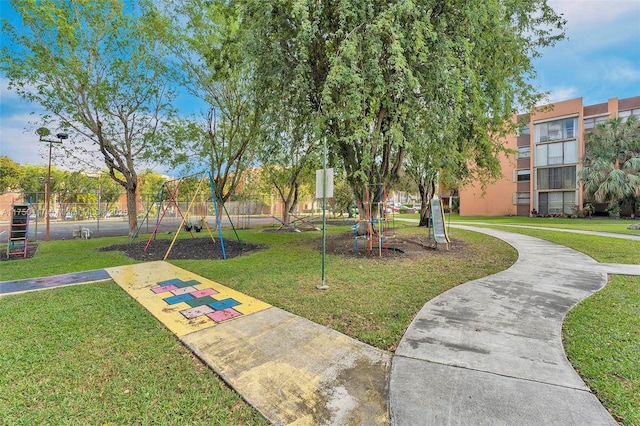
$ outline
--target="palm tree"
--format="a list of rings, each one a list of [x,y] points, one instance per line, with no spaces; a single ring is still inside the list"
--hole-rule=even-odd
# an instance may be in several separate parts
[[[635,215],[638,202],[640,198],[640,122],[636,116],[612,118],[598,125],[593,132],[585,134],[585,155],[582,159],[583,168],[578,175],[584,186],[585,195],[594,199],[598,202],[606,202],[613,206],[618,206],[626,200],[630,201]]]

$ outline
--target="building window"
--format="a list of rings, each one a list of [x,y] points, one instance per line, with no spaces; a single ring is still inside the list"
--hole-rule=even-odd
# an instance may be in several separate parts
[[[619,117],[621,117],[623,122],[627,120],[629,116],[635,116],[640,117],[640,108],[636,108],[628,110],[622,111],[621,110],[618,114]]]
[[[541,214],[572,214],[576,203],[576,195],[575,191],[557,191],[555,192],[542,192],[538,193],[538,212]]]
[[[535,167],[541,166],[567,164],[576,164],[578,161],[577,144],[575,140],[570,141],[536,145]]]
[[[523,169],[521,170],[517,170],[517,182],[531,181],[530,180],[530,170],[528,169]]]
[[[563,167],[543,168],[537,169],[537,174],[536,189],[541,190],[568,189],[575,189],[577,185],[576,180],[576,166],[571,166],[569,167]]]
[[[577,125],[577,118],[568,118],[566,119],[562,119],[536,124],[534,128],[535,134],[535,142],[537,143],[567,139],[575,138],[577,133],[576,131]]]
[[[530,193],[528,192],[516,192],[515,195],[514,200],[514,204],[521,205],[530,205]]]
[[[583,121],[583,126],[585,130],[591,129],[595,128],[598,124],[602,123],[608,120],[609,117],[605,115],[605,116],[594,117],[586,118]]]
[[[529,135],[530,133],[530,126],[529,124],[525,124],[522,128],[520,132],[520,135]]]
[[[530,158],[530,147],[518,147],[517,150],[517,159],[526,158]]]

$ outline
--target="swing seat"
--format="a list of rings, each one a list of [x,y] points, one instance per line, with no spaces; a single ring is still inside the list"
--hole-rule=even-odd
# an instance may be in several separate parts
[[[190,232],[191,231],[193,227],[190,225],[184,225],[184,230],[188,232]]]
[[[201,226],[194,225],[194,227],[193,227],[196,233],[202,232],[201,231],[203,227]]]

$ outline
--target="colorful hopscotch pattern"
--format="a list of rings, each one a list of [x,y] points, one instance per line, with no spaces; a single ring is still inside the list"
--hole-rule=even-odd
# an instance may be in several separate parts
[[[177,278],[169,280],[158,282],[158,287],[150,288],[153,293],[162,295],[171,294],[172,295],[162,299],[169,305],[174,305],[183,302],[190,306],[190,308],[179,311],[186,319],[192,320],[202,316],[205,316],[218,323],[243,315],[233,308],[241,304],[233,298],[227,298],[219,300],[212,296],[220,293],[212,288],[198,289],[194,286],[202,284],[196,280],[183,281]]]
[[[107,269],[113,280],[179,337],[235,319],[269,308],[268,304],[166,262],[160,261],[125,266]]]

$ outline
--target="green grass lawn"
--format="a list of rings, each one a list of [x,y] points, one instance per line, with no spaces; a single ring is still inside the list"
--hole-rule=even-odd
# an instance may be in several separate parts
[[[129,241],[128,237],[108,237],[87,240],[68,240],[41,242],[36,243],[38,247],[37,252],[34,258],[24,260],[20,259],[14,261],[0,262],[0,281],[55,275],[136,263],[121,252],[97,252],[96,248],[116,244],[124,244]],[[6,251],[6,245],[0,245],[0,255],[4,255]]]
[[[604,289],[583,301],[569,313],[564,323],[563,334],[566,351],[569,359],[588,385],[619,422],[625,425],[640,425],[640,277],[614,276]]]
[[[604,217],[584,218],[562,218],[522,217],[518,216],[504,217],[494,217],[490,218],[486,217],[464,216],[462,217],[456,214],[451,214],[451,220],[458,222],[483,222],[498,225],[516,225],[540,227],[562,228],[580,230],[584,230],[627,234],[640,236],[640,230],[631,230],[627,229],[628,225],[633,224],[640,224],[640,220],[620,219],[612,219]],[[447,214],[447,220],[449,219]]]
[[[172,424],[260,425],[268,423],[260,414],[242,400],[143,308],[112,282],[104,282],[0,297],[0,413],[1,425],[60,425],[75,424],[98,425]]]
[[[178,344],[176,339],[113,283],[103,283],[57,289],[0,298],[0,369],[9,373],[0,377],[0,418],[19,419],[23,410],[31,415],[25,423],[64,423],[64,419],[92,419],[87,423],[126,424],[152,418],[154,423],[188,423],[184,413],[192,413],[201,393],[216,393],[216,397],[207,401],[213,413],[205,420],[218,424],[259,424],[265,421]],[[432,297],[460,283],[504,269],[516,259],[513,248],[484,235],[452,228],[451,237],[465,248],[460,252],[430,252],[421,259],[367,259],[328,255],[326,261],[328,292],[315,289],[321,280],[320,233],[269,233],[256,229],[239,231],[242,240],[268,245],[268,249],[225,261],[171,261],[176,265],[380,348],[393,350],[416,312]],[[624,424],[638,424],[638,356],[640,352],[639,304],[640,277],[615,277],[610,285],[572,310],[565,325],[565,340],[570,360],[611,412]],[[36,258],[0,263],[0,280],[34,277],[133,263],[130,259],[116,252],[95,252],[96,247],[127,242],[127,237],[41,243]],[[601,262],[638,263],[639,242],[524,228],[505,228],[501,229],[540,237],[581,250]],[[629,302],[613,307],[618,279],[625,281],[623,298]],[[159,401],[174,393],[185,394],[174,410]],[[181,368],[192,373],[176,384],[167,373]],[[507,218],[497,218],[490,227],[510,223],[530,225],[527,221],[508,222]],[[348,232],[348,227],[331,227],[329,233]],[[622,360],[612,371],[606,359]],[[568,225],[583,226],[585,221],[571,219]],[[553,219],[542,219],[539,226],[548,226]],[[162,366],[179,358],[179,366]],[[412,231],[397,224],[397,233]],[[604,221],[590,220],[595,223],[604,231]],[[628,339],[607,338],[622,333]],[[621,316],[631,319],[625,323],[618,320]],[[597,325],[589,330],[580,324]],[[136,380],[127,388],[125,380]]]
[[[626,229],[629,224],[638,224],[640,221],[607,219],[574,219],[552,218],[504,217],[461,217],[453,213],[451,221],[454,225],[457,223],[470,226],[489,227],[506,231],[523,234],[551,241],[574,249],[584,253],[603,263],[640,264],[640,241],[629,241],[623,239],[564,232],[555,232],[545,229],[534,229],[539,227],[550,228],[559,228],[577,230],[586,230],[616,233],[640,236],[640,230],[630,230]],[[413,222],[417,222],[417,217],[413,215],[399,215],[398,221],[409,219]],[[450,215],[445,215],[448,224]]]
[[[11,424],[68,424],[76,421],[88,424],[262,424],[266,421],[206,368],[148,313],[112,282],[71,287],[0,297],[0,371],[7,372],[0,377],[0,418]],[[327,281],[331,290],[319,291],[315,287],[321,281],[320,233],[268,233],[260,229],[240,231],[243,240],[268,245],[268,249],[225,261],[172,261],[177,265],[290,311],[339,330],[383,349],[393,349],[414,315],[428,299],[457,284],[504,269],[515,260],[515,251],[505,243],[495,243],[491,237],[459,230],[454,236],[465,248],[456,259],[445,252],[433,252],[425,258],[392,260],[346,258],[327,255]],[[36,258],[0,263],[0,280],[19,279],[127,264],[133,261],[115,252],[95,252],[96,247],[127,242],[124,238],[41,242]],[[350,232],[348,227],[331,227],[330,233]]]

